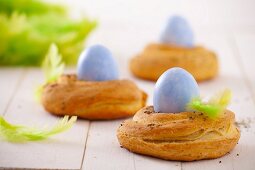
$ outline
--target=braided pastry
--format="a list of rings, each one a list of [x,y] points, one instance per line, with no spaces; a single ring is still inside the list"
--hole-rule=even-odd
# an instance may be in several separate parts
[[[175,114],[173,113],[154,113],[153,106],[149,106],[142,109],[136,113],[132,120],[127,120],[118,128],[117,135],[120,144],[125,148],[133,152],[169,160],[190,161],[196,160],[217,158],[222,156],[232,150],[237,143],[240,137],[240,133],[234,123],[235,121],[235,114],[227,109],[218,119],[211,119],[198,112],[183,112]]]
[[[112,119],[121,118],[133,115],[138,110],[144,106],[146,101],[147,95],[141,90],[132,82],[128,80],[117,80],[96,82],[94,81],[78,81],[76,75],[62,75],[56,83],[45,84],[42,95],[42,103],[46,110],[53,114],[58,115],[75,115],[82,118],[89,119]]]
[[[162,73],[170,68],[175,67],[179,67],[183,68],[192,74],[197,81],[201,81],[205,80],[210,79],[216,76],[218,72],[218,63],[216,55],[212,52],[202,47],[186,48],[163,44],[149,44],[142,53],[135,57],[131,59],[130,65],[130,69],[135,76],[145,79],[156,81]]]

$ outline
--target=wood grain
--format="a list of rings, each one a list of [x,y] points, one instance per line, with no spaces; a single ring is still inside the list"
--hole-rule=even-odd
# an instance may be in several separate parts
[[[122,149],[120,147],[117,140],[115,132],[122,120],[117,120],[113,121],[93,121],[91,124],[87,142],[85,155],[83,165],[83,169],[89,170],[100,169],[118,169],[127,170],[134,169],[133,155]]]
[[[4,115],[8,106],[10,103],[18,88],[18,86],[24,76],[25,69],[17,68],[19,69],[7,68],[0,68],[0,72],[1,88],[0,107],[0,115]]]
[[[32,142],[21,144],[10,143],[1,141],[0,148],[0,167],[17,168],[32,168],[55,169],[80,169],[82,161],[88,128],[88,121],[78,121],[70,130],[44,141],[38,142]],[[8,108],[5,114],[5,118],[12,123],[23,124],[29,126],[41,127],[47,125],[53,125],[59,118],[53,116],[45,111],[42,106],[33,99],[34,95],[34,90],[43,80],[41,73],[38,69],[30,69],[25,76],[23,81],[22,81],[14,98]]]

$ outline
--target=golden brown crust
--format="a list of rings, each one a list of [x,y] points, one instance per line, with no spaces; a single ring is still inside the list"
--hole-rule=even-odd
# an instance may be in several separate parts
[[[117,132],[117,136],[120,143],[123,147],[133,152],[169,160],[191,161],[196,160],[217,158],[222,156],[232,150],[237,143],[240,137],[240,133],[234,123],[235,119],[234,113],[228,110],[227,110],[218,118],[214,120],[209,118],[198,112],[184,112],[176,114],[172,113],[154,113],[153,106],[149,106],[142,109],[136,113],[132,120],[127,120],[122,123]]]
[[[142,91],[132,82],[128,80],[117,80],[97,82],[91,82],[81,81],[77,80],[76,75],[62,75],[56,83],[51,83],[44,86],[42,97],[42,103],[46,110],[53,114],[58,115],[75,115],[81,118],[90,119],[112,119],[121,118],[129,116],[134,115],[134,113],[145,105],[147,97],[147,95]]]
[[[130,69],[135,76],[145,79],[156,81],[163,72],[170,68],[175,67],[180,67],[185,69],[191,73],[197,81],[201,81],[205,80],[210,79],[216,76],[218,72],[218,63],[216,55],[213,52],[201,47],[188,48],[171,46],[162,44],[149,44],[142,53],[135,57],[131,59],[130,64]]]

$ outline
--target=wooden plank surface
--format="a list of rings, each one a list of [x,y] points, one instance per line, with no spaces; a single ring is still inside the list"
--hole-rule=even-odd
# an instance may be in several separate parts
[[[23,69],[17,68],[19,69],[7,68],[1,68],[0,71],[1,88],[0,107],[0,115],[3,115],[6,111],[6,109],[10,103],[16,91],[17,87],[22,80],[25,70]]]
[[[244,76],[246,79],[247,83],[249,87],[253,93],[254,100],[255,102],[255,73],[254,69],[255,65],[255,52],[254,54],[255,46],[255,29],[253,32],[245,33],[236,33],[235,36],[235,45],[236,45],[239,62],[241,63],[241,68],[244,74]]]
[[[111,169],[113,170],[118,169],[127,170],[134,169],[133,155],[131,154],[126,154],[125,152],[121,152],[121,149],[116,138],[116,130],[119,125],[123,120],[118,120],[114,121],[93,121],[91,124],[87,142],[85,155],[83,165],[83,169],[89,170],[100,169]]]
[[[88,121],[80,120],[68,131],[53,137],[49,140],[38,142],[33,142],[22,144],[9,143],[1,141],[0,148],[0,167],[17,168],[31,168],[54,169],[80,169],[82,163],[88,127]],[[46,125],[53,125],[60,118],[50,115],[49,113],[45,112],[42,106],[34,101],[34,90],[43,80],[41,73],[39,70],[30,69],[25,76],[18,89],[14,97],[5,114],[5,118],[11,122],[21,124],[40,127]]]

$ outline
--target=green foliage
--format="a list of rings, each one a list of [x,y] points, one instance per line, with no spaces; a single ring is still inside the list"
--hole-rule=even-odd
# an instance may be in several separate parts
[[[92,30],[96,27],[97,23],[88,19],[84,18],[81,20],[75,20],[68,17],[65,9],[61,6],[45,4],[37,0],[0,0],[0,65],[36,66],[40,65],[46,52],[46,51],[51,43],[56,43],[59,48],[60,52],[63,56],[63,60],[68,64],[75,64],[79,54],[83,48],[84,44],[84,41]]]
[[[33,0],[1,0],[0,4],[0,12],[7,13],[5,14],[11,15],[13,12],[14,11],[28,15],[36,15],[48,13],[54,13],[65,14],[66,12],[65,8],[61,6],[50,4],[43,3],[39,1]]]

